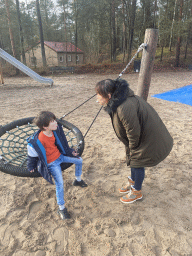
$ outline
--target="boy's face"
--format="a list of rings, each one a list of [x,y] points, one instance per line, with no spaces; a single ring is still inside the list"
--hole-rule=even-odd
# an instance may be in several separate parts
[[[42,127],[46,130],[44,131],[52,131],[57,130],[57,127],[58,125],[56,120],[53,120],[49,122],[49,126],[47,127]]]

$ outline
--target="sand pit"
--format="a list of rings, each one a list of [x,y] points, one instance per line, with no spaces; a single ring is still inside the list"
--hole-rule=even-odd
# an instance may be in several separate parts
[[[0,256],[66,256],[70,255],[101,256],[192,256],[192,224],[191,220],[192,204],[192,189],[191,185],[192,177],[192,159],[191,155],[192,141],[192,131],[191,126],[192,106],[166,101],[151,97],[151,95],[178,88],[192,83],[192,72],[165,72],[163,73],[153,73],[148,101],[158,112],[174,139],[174,146],[169,156],[157,166],[150,168],[146,168],[146,175],[143,185],[143,199],[130,205],[121,204],[118,188],[126,183],[130,170],[126,165],[124,147],[118,140],[114,132],[108,115],[102,110],[93,126],[86,137],[83,158],[83,177],[89,186],[84,189],[71,186],[74,176],[74,165],[63,172],[65,187],[65,198],[67,207],[72,215],[72,219],[68,221],[62,221],[57,214],[57,207],[55,195],[55,187],[41,178],[23,178],[13,176],[0,172]],[[66,75],[59,77],[53,77],[54,83],[53,88],[38,83],[28,78],[5,78],[5,85],[0,87],[0,124],[4,125],[14,120],[26,117],[34,116],[42,110],[50,110],[60,117],[67,113],[94,94],[94,87],[96,82],[108,78],[117,78],[118,74],[114,75],[94,75],[90,74],[76,75]],[[100,107],[93,98],[88,103],[66,117],[66,120],[75,124],[84,135]],[[129,83],[131,88],[136,92],[138,73],[123,75]]]

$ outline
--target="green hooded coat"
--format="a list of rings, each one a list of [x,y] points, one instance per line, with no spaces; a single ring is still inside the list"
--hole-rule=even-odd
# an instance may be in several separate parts
[[[159,116],[152,106],[149,105],[146,101],[139,97],[134,94],[125,80],[117,80],[116,85],[116,89],[108,103],[107,107],[104,109],[110,114],[113,126],[113,127],[117,136],[124,144],[126,148],[127,164],[134,168],[155,166],[163,160],[168,156],[173,146],[173,140],[170,134]]]

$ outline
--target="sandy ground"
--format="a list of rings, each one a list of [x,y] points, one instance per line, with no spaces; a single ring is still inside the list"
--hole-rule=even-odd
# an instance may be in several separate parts
[[[191,220],[192,206],[192,172],[192,159],[191,155],[192,141],[192,131],[191,126],[192,106],[166,101],[150,97],[152,95],[191,84],[192,78],[192,72],[166,72],[164,73],[153,73],[148,101],[160,115],[174,139],[174,146],[169,156],[157,166],[150,168],[146,168],[146,175],[143,185],[143,199],[130,205],[121,204],[118,188],[126,183],[130,170],[126,165],[124,147],[118,140],[112,128],[109,116],[102,110],[85,139],[85,149],[83,153],[83,179],[90,185],[84,189],[71,186],[74,176],[74,165],[67,169],[63,174],[65,185],[65,198],[67,207],[72,215],[72,219],[68,221],[62,221],[57,214],[57,207],[55,195],[55,187],[41,178],[21,178],[0,172],[0,256],[66,256],[71,255],[102,256],[188,256],[192,255],[192,224]],[[94,87],[96,82],[108,78],[117,78],[117,75],[70,75],[66,74],[60,77],[53,77],[54,83],[53,88],[36,82],[29,78],[5,78],[5,85],[0,87],[0,119],[2,125],[21,118],[34,116],[42,110],[50,110],[60,117],[67,113],[94,94]],[[94,98],[77,110],[66,117],[66,120],[75,124],[84,135],[100,107],[96,102]],[[131,88],[136,92],[138,73],[123,75],[129,83]]]

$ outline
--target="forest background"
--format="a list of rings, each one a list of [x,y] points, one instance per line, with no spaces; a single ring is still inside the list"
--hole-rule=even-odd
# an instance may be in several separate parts
[[[79,48],[84,51],[84,64],[99,65],[114,63],[124,63],[130,60],[133,54],[144,40],[145,30],[148,28],[154,28],[159,30],[159,35],[158,46],[156,54],[156,60],[160,63],[167,67],[190,67],[191,62],[192,24],[192,0],[88,0],[37,0],[33,1],[25,0],[0,0],[0,47],[18,59],[25,63],[25,53],[26,49],[33,47],[40,41],[70,42]],[[43,47],[42,43],[42,58],[44,58],[44,66],[46,66],[46,57]]]

